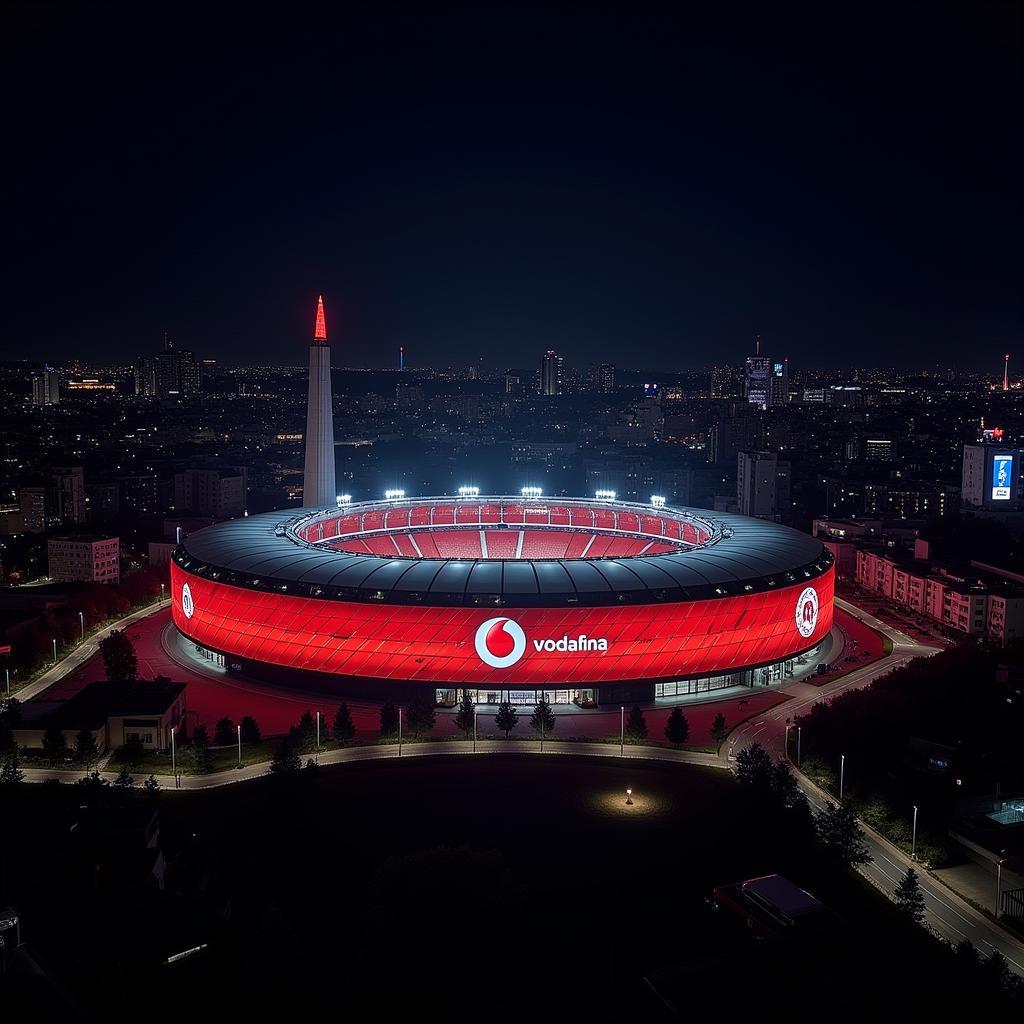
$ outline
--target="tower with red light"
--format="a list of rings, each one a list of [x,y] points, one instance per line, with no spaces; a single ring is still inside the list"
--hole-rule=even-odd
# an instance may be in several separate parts
[[[1008,364],[1010,356],[1008,353],[1004,355],[1004,367],[1003,390],[1005,392],[1009,390],[1008,381]]]
[[[309,376],[306,430],[304,439],[305,449],[303,505],[307,507],[320,508],[335,506],[337,497],[336,490],[330,348],[327,342],[326,319],[322,294],[318,299],[313,338],[309,351]]]

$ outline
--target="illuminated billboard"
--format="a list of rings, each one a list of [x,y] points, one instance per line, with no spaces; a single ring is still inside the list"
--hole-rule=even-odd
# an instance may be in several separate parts
[[[993,455],[991,499],[995,501],[1010,500],[1012,495],[1013,469],[1014,455],[1001,453]]]
[[[241,588],[191,574],[172,562],[172,612],[177,630],[203,647],[235,658],[342,677],[437,684],[518,686],[581,685],[705,676],[782,661],[817,645],[828,635],[832,625],[834,569],[812,579],[757,593],[673,602],[582,607],[512,607],[501,610],[462,606],[434,606],[317,598]]]

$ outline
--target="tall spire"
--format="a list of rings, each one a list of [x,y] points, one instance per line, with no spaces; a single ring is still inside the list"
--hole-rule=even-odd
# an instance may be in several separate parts
[[[326,322],[324,308],[323,297],[321,294],[318,299],[314,335],[314,342],[321,344],[327,344]]]

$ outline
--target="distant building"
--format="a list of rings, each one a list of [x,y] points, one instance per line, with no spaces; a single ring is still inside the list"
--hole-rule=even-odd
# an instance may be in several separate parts
[[[137,396],[152,397],[156,395],[156,386],[154,362],[152,356],[140,356],[135,360],[134,373],[134,391]]]
[[[773,407],[787,405],[790,399],[789,390],[789,379],[788,358],[780,361],[773,361],[771,365],[771,374],[769,384],[769,399],[768,404]]]
[[[174,507],[177,512],[185,511],[221,518],[240,516],[246,510],[247,492],[247,470],[243,467],[191,469],[174,474]]]
[[[789,462],[779,459],[777,453],[761,451],[742,451],[737,458],[737,502],[739,514],[748,516],[776,521],[785,521],[789,518],[791,489],[790,482],[791,468]]]
[[[83,467],[79,466],[53,467],[51,477],[57,516],[64,523],[79,525],[85,523],[87,516],[86,491]]]
[[[612,363],[604,363],[591,366],[588,373],[588,382],[590,390],[604,394],[610,394],[615,392],[616,384],[616,366]]]
[[[768,406],[770,399],[770,388],[771,362],[769,358],[761,354],[761,338],[759,334],[755,338],[755,355],[747,357],[745,369],[744,396],[749,404],[763,409]]]
[[[540,393],[544,396],[556,396],[563,393],[563,359],[553,350],[549,350],[541,357],[540,374]]]
[[[23,527],[26,532],[33,533],[42,533],[56,523],[52,519],[50,513],[51,503],[48,499],[48,488],[41,486],[20,487],[18,495]]]
[[[153,356],[154,392],[157,397],[189,396],[197,394],[201,387],[201,369],[194,353],[188,350],[169,348]]]
[[[34,406],[41,407],[59,404],[60,397],[59,380],[57,372],[47,365],[43,369],[32,376],[32,402]]]
[[[1021,504],[1021,477],[1020,470],[1024,452],[1004,445],[979,443],[964,445],[962,466],[961,499],[965,509],[990,512],[995,514],[1017,511]]]
[[[100,535],[85,535],[78,537],[58,537],[47,540],[49,575],[58,581],[84,581],[108,583],[119,582],[120,573],[119,562],[120,554],[118,538]]]

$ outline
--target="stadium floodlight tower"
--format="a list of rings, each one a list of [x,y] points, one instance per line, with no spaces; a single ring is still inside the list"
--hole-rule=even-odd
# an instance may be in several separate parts
[[[659,495],[652,495],[650,498],[651,505],[656,508],[662,508],[666,506],[666,497]]]
[[[405,491],[402,489],[389,489],[385,491],[385,500],[399,500],[405,498]]]
[[[542,490],[540,487],[532,486],[526,486],[521,488],[521,496],[528,498],[540,498],[542,495]]]
[[[305,451],[303,503],[308,507],[327,507],[336,501],[336,485],[331,376],[331,353],[328,344],[323,299],[322,294],[318,299],[313,340],[309,352],[309,375]]]
[[[599,489],[595,491],[595,498],[599,500],[615,501],[616,497],[616,493],[614,490],[604,489]]]
[[[338,507],[352,503],[352,494],[342,494],[337,496],[337,503]]]
[[[480,488],[476,486],[460,486],[458,489],[458,493],[460,497],[465,498],[478,497],[480,493]]]

